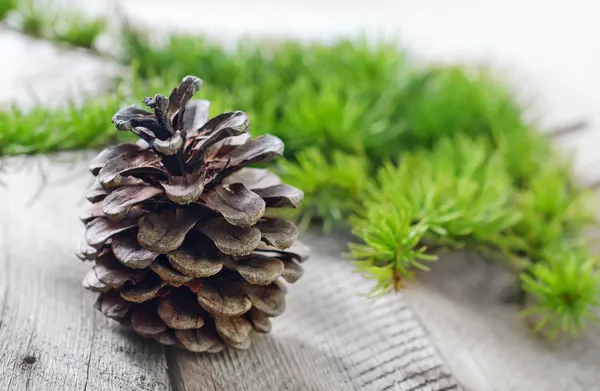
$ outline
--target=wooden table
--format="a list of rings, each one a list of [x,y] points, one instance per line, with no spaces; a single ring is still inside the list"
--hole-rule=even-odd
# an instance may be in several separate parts
[[[0,390],[96,390],[131,389],[244,390],[269,389],[265,384],[275,385],[275,389],[326,390],[345,389],[406,390],[433,379],[420,387],[425,390],[454,389],[457,382],[464,390],[483,391],[525,390],[558,391],[588,391],[600,389],[600,337],[596,331],[578,340],[561,340],[550,344],[531,337],[517,315],[518,308],[503,303],[503,297],[512,280],[498,268],[481,262],[466,254],[456,253],[434,264],[431,272],[422,274],[400,295],[386,297],[374,303],[359,296],[370,288],[360,277],[351,273],[349,264],[340,257],[346,238],[311,234],[305,236],[315,250],[304,279],[290,290],[287,314],[275,320],[273,335],[258,339],[249,353],[226,352],[220,357],[196,356],[165,349],[124,332],[91,308],[95,297],[81,288],[79,283],[88,266],[74,259],[83,229],[77,218],[77,210],[83,206],[82,195],[88,176],[81,164],[52,163],[42,158],[20,163],[13,159],[0,176],[8,187],[0,187]],[[0,49],[4,59],[0,64],[0,101],[15,101],[30,106],[36,99],[52,105],[86,86],[90,92],[101,87],[105,79],[119,70],[114,65],[80,52],[61,52],[48,43],[31,40],[14,33],[0,30]],[[600,132],[576,134],[566,145],[594,145]],[[597,164],[578,171],[578,176],[591,181],[598,180]],[[577,156],[585,161],[597,161],[596,148],[587,148]],[[351,346],[364,338],[365,350],[354,351]]]
[[[5,185],[0,191],[0,390],[14,391],[21,390],[59,391],[68,390],[225,390],[230,391],[379,390],[402,391],[433,390],[459,390],[458,386],[424,329],[402,297],[389,295],[377,300],[365,298],[371,284],[354,272],[349,262],[341,258],[343,240],[308,233],[304,238],[313,249],[312,258],[307,262],[303,278],[289,289],[286,313],[275,320],[272,334],[256,337],[250,351],[227,350],[217,355],[193,354],[173,348],[166,348],[120,329],[118,325],[92,308],[96,294],[83,290],[81,281],[90,264],[84,264],[75,257],[84,229],[77,217],[85,203],[83,194],[92,177],[85,168],[90,155],[64,154],[60,156],[4,160],[5,175],[0,176]]]

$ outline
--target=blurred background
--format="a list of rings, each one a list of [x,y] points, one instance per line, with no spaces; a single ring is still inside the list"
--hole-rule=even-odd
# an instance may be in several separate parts
[[[530,111],[531,118],[540,121],[546,129],[584,120],[593,127],[600,105],[600,93],[594,86],[598,84],[597,70],[600,64],[597,39],[600,35],[600,27],[594,18],[597,5],[590,0],[560,1],[487,1],[461,0],[450,3],[436,0],[416,1],[273,1],[263,0],[250,2],[229,0],[220,2],[177,0],[167,2],[155,0],[91,1],[64,1],[50,1],[80,11],[89,16],[108,15],[125,15],[132,24],[151,28],[158,36],[171,31],[203,34],[228,45],[242,37],[256,37],[267,40],[291,38],[306,41],[331,42],[339,38],[366,35],[375,39],[383,37],[396,39],[412,56],[424,61],[476,63],[493,67],[498,75],[515,87],[522,101]],[[33,54],[17,41],[2,37],[2,47],[4,51],[0,84],[11,88],[2,88],[0,99],[5,102],[15,98],[26,100],[31,90],[29,76],[37,71],[48,80],[50,71],[27,65],[25,51]],[[595,142],[575,142],[577,167],[582,171],[594,163]],[[100,46],[112,51],[116,50],[114,39],[101,39]],[[598,131],[587,135],[599,142]]]
[[[308,0],[302,1],[208,1],[178,0],[64,1],[0,0],[0,154],[24,156],[94,149],[131,137],[115,131],[109,119],[124,104],[139,104],[144,96],[167,92],[189,73],[201,77],[206,85],[196,97],[212,100],[212,114],[239,109],[250,113],[253,134],[273,133],[286,142],[285,159],[273,167],[290,183],[305,190],[305,203],[294,215],[302,228],[331,235],[331,248],[346,252],[345,239],[360,243],[349,252],[382,294],[406,284],[405,295],[458,379],[467,390],[595,390],[599,380],[599,339],[595,327],[584,329],[600,298],[599,268],[589,236],[598,214],[595,187],[600,180],[600,89],[600,25],[597,21],[598,4],[591,1],[477,1],[473,0],[373,1]],[[418,249],[421,244],[446,250],[430,272],[417,272],[416,281],[410,279],[423,262],[418,256],[402,254],[402,274],[396,269],[399,248]],[[544,336],[577,335],[552,342],[528,334],[537,326]],[[533,316],[524,321],[517,314],[524,308],[533,309]]]

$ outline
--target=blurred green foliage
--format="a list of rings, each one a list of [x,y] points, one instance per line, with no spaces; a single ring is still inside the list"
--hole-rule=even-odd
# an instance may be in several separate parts
[[[22,32],[32,37],[50,40],[63,44],[91,49],[99,35],[105,32],[108,22],[102,17],[92,17],[71,8],[59,7],[53,2],[49,0],[0,0],[0,19],[3,19],[2,11],[3,7],[2,2],[7,2],[12,5],[11,10],[15,11],[15,17]]]
[[[139,102],[146,94],[166,93],[186,74],[198,75],[208,82],[198,96],[211,101],[212,113],[242,109],[250,114],[252,134],[272,133],[286,142],[285,159],[274,166],[287,182],[304,190],[306,199],[300,208],[291,212],[303,227],[318,221],[326,231],[348,223],[359,241],[350,245],[350,255],[366,277],[375,280],[374,294],[400,288],[404,280],[436,259],[431,250],[442,248],[465,248],[493,255],[518,278],[531,306],[523,314],[536,315],[538,329],[548,330],[551,337],[561,330],[573,334],[581,330],[600,297],[598,266],[583,238],[585,230],[593,221],[584,192],[570,177],[570,165],[553,150],[548,140],[522,118],[521,109],[505,84],[497,81],[485,70],[454,66],[432,66],[415,63],[393,42],[373,44],[363,40],[344,40],[330,45],[287,42],[271,44],[243,41],[230,50],[199,36],[174,35],[162,46],[151,45],[146,35],[132,29],[123,30],[124,64],[133,64],[131,76],[121,80],[109,96],[58,109],[37,107],[30,111],[15,109],[0,112],[0,152],[4,154],[33,153],[98,146],[116,141],[110,119],[118,106]],[[60,33],[36,10],[23,26],[31,34],[87,47],[104,28],[104,23],[66,24]]]
[[[374,294],[398,287],[417,270],[428,269],[423,262],[435,259],[425,248],[463,248],[500,255],[501,262],[522,280],[521,289],[533,297],[531,311],[541,312],[539,327],[549,327],[551,337],[559,330],[576,333],[600,296],[597,265],[583,240],[585,229],[594,221],[583,192],[570,179],[570,165],[554,152],[549,141],[523,120],[520,107],[505,84],[498,82],[483,69],[415,65],[395,42],[372,45],[364,41],[342,41],[332,45],[285,43],[267,47],[244,41],[230,51],[197,36],[174,36],[160,49],[148,44],[143,36],[130,30],[124,39],[129,61],[136,61],[140,77],[151,77],[167,70],[183,75],[198,74],[210,82],[209,98],[231,109],[242,108],[249,112],[254,124],[253,133],[272,133],[284,139],[287,159],[277,166],[286,181],[305,190],[305,204],[296,213],[304,227],[310,221],[320,221],[325,231],[348,220],[361,243],[351,244],[350,256],[367,277],[376,280]],[[570,267],[576,274],[560,277]]]
[[[546,330],[550,338],[554,338],[559,332],[565,332],[571,335],[576,335],[584,329],[586,321],[597,321],[597,314],[593,311],[598,305],[598,291],[600,283],[600,276],[597,271],[598,265],[584,250],[568,248],[554,248],[548,249],[544,257],[545,261],[532,265],[527,272],[521,275],[524,290],[532,296],[532,302],[527,309],[521,312],[526,316],[534,316],[538,319],[535,327],[536,331]]]
[[[53,109],[37,106],[28,111],[14,106],[8,110],[0,111],[0,154],[9,155],[53,152],[59,150],[79,149],[104,144],[115,140],[116,133],[110,120],[119,106],[119,100],[111,96],[88,99],[82,107],[70,102],[66,107]]]
[[[244,107],[258,127],[253,128],[254,133],[271,133],[283,138],[290,156],[315,145],[331,145],[324,152],[338,150],[348,153],[364,153],[369,158],[378,162],[398,156],[399,152],[420,147],[430,147],[439,138],[461,133],[475,137],[503,132],[506,127],[522,126],[520,112],[506,88],[489,77],[486,72],[455,67],[437,67],[419,66],[410,61],[395,42],[370,44],[365,40],[344,40],[330,45],[287,42],[267,46],[248,41],[241,42],[233,50],[224,50],[221,45],[197,36],[172,36],[163,47],[156,48],[148,44],[142,35],[128,29],[124,42],[127,62],[136,62],[141,77],[157,76],[166,71],[180,75],[198,74],[208,81],[211,91],[217,91],[215,99],[234,103],[239,107]]]
[[[17,8],[18,4],[18,0],[0,0],[0,21],[2,21],[7,15],[10,12]]]
[[[52,26],[52,33],[50,39],[60,42],[64,42],[71,45],[90,49],[92,48],[98,36],[105,31],[106,23],[104,19],[100,18],[88,18],[81,14],[74,13],[68,16],[73,20],[65,21],[62,17],[56,19]]]
[[[358,206],[369,180],[369,161],[364,156],[348,154],[336,149],[331,153],[331,157],[326,157],[322,151],[317,148],[309,148],[300,152],[295,156],[295,160],[283,160],[278,164],[279,172],[289,184],[301,189],[305,192],[305,198],[301,207],[292,211],[292,217],[296,217],[300,223],[300,228],[306,229],[311,222],[317,219],[322,223],[323,230],[327,232],[345,220]]]

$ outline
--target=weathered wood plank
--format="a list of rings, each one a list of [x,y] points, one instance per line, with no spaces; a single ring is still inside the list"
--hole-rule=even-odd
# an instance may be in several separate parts
[[[40,102],[47,106],[53,106],[64,105],[66,97],[72,100],[95,93],[106,88],[106,81],[115,76],[122,70],[116,63],[92,55],[84,50],[68,50],[58,47],[50,42],[27,37],[14,31],[6,30],[0,26],[0,51],[2,55],[0,66],[0,102],[12,104],[16,103],[22,106],[28,107]]]
[[[528,323],[518,316],[519,306],[505,303],[506,296],[514,289],[514,277],[497,265],[487,263],[473,255],[457,252],[448,254],[433,264],[431,272],[423,273],[405,289],[405,296],[416,314],[426,327],[435,345],[446,358],[451,371],[467,390],[501,390],[588,391],[600,389],[600,332],[595,324],[590,324],[589,334],[578,338],[563,337],[553,342],[532,336]]]
[[[220,390],[243,391],[276,390],[380,390],[403,391],[430,390],[459,390],[458,386],[426,334],[419,321],[415,318],[402,297],[389,295],[375,300],[364,297],[371,285],[362,277],[354,273],[348,261],[341,258],[344,239],[308,234],[304,238],[312,249],[311,259],[305,263],[305,274],[301,280],[290,287],[287,297],[287,310],[283,315],[273,320],[273,329],[270,335],[256,337],[250,350],[246,352],[229,350],[217,355],[194,355],[172,349],[169,354],[170,362],[178,368],[179,375],[175,377],[178,389],[189,391],[215,391]]]
[[[4,167],[9,172],[1,176],[6,187],[0,188],[0,235],[1,239],[0,268],[0,389],[9,391],[30,390],[170,390],[164,352],[161,346],[134,338],[93,309],[94,295],[82,289],[80,280],[89,267],[73,257],[84,230],[78,219],[77,203],[83,199],[81,191],[89,180],[80,167],[69,164],[53,164],[44,168],[49,183],[32,203],[31,198],[38,192],[42,176],[27,165],[27,171]],[[61,181],[73,175],[75,180],[61,185],[51,184],[55,180]]]
[[[90,178],[85,169],[85,162],[45,164],[46,184],[40,194],[39,187],[43,175],[31,170],[34,163],[49,160],[43,157],[27,159],[28,171],[16,171],[13,166],[1,179],[7,184],[0,194],[0,210],[3,254],[0,260],[3,312],[0,333],[0,390],[112,390],[116,389],[171,390],[164,350],[153,342],[142,340],[124,331],[91,308],[95,296],[81,288],[80,281],[89,266],[76,261],[74,254],[84,231],[76,216],[84,203],[81,196]],[[257,337],[251,350],[245,352],[229,350],[217,355],[196,355],[177,350],[169,350],[168,360],[175,390],[229,390],[233,391],[278,390],[448,390],[459,389],[421,326],[400,296],[388,296],[374,301],[362,296],[370,286],[361,276],[354,274],[348,262],[340,258],[342,241],[310,234],[307,239],[314,248],[312,259],[306,263],[306,275],[288,292],[288,309],[282,317],[275,319],[272,335]]]

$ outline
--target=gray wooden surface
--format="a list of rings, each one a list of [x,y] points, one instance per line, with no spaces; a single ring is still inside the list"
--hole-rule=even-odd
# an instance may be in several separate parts
[[[80,282],[90,264],[84,264],[75,257],[83,232],[78,216],[85,203],[83,195],[91,176],[86,172],[87,160],[70,153],[53,158],[7,159],[3,161],[5,173],[0,176],[6,187],[0,188],[0,249],[0,293],[0,390],[211,390],[245,391],[280,390],[300,391],[369,390],[412,391],[421,390],[459,390],[456,382],[421,325],[401,296],[387,296],[377,300],[369,300],[364,296],[371,284],[352,271],[352,266],[340,257],[344,240],[309,234],[303,238],[314,250],[302,279],[289,289],[285,314],[274,320],[272,334],[257,337],[250,351],[242,352],[229,350],[216,355],[195,355],[171,348],[167,349],[125,331],[93,309],[94,294],[83,290]],[[74,162],[59,162],[60,157]]]
[[[32,39],[0,26],[0,103],[16,103],[22,106],[28,107],[39,102],[47,106],[65,105],[64,97],[68,97],[73,100],[92,93],[96,93],[106,87],[105,82],[119,72],[120,68],[115,63],[90,55],[86,50],[67,50],[57,47],[50,42]]]
[[[588,326],[588,334],[577,338],[564,337],[551,342],[534,336],[529,331],[531,325],[518,316],[519,306],[504,302],[514,286],[514,278],[497,265],[490,264],[472,254],[459,252],[442,256],[429,273],[423,273],[404,290],[405,299],[426,327],[437,348],[441,351],[451,370],[465,390],[566,391],[600,391],[600,331],[597,323]]]
[[[69,194],[83,182],[76,182],[75,187],[65,186],[63,191],[42,193],[37,202],[31,202],[41,183],[37,168],[29,164],[29,169],[10,169],[12,174],[2,176],[5,187],[0,188],[0,241],[0,311],[1,315],[0,336],[0,390],[149,390],[169,390],[166,360],[162,349],[156,345],[143,343],[120,330],[117,326],[92,309],[94,297],[81,291],[80,276],[89,266],[73,260],[76,239],[81,233],[76,217],[78,196]],[[70,173],[67,169],[57,170],[63,178]]]

